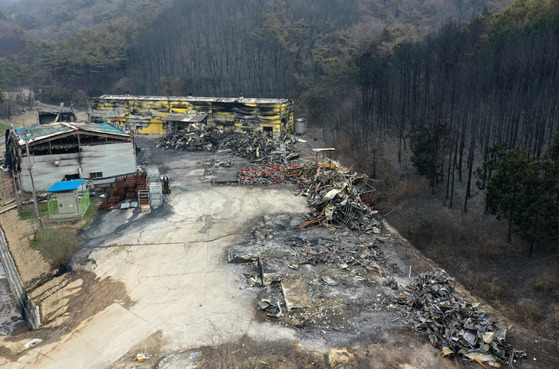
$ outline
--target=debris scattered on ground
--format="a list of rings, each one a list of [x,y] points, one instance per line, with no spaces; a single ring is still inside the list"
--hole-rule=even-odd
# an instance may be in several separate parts
[[[204,124],[194,123],[196,124],[190,124],[186,129],[174,134],[165,136],[156,146],[168,149],[199,151],[211,151],[216,149],[220,141],[223,139],[224,131],[217,127]]]
[[[470,303],[466,301],[456,293],[453,286],[454,280],[440,272],[431,272],[419,275],[393,299],[401,308],[402,312],[417,331],[425,331],[429,336],[431,343],[442,351],[442,357],[457,355],[482,364],[498,368],[517,358],[526,357],[525,351],[516,350],[506,342],[506,328],[502,328],[490,320],[489,314]]]
[[[227,256],[228,263],[241,263],[248,266],[245,286],[260,288],[258,306],[267,319],[280,319],[283,323],[306,331],[325,330],[356,334],[365,333],[368,324],[384,324],[389,321],[401,327],[403,322],[396,322],[397,312],[386,307],[391,303],[385,291],[392,291],[390,286],[384,286],[383,279],[387,269],[391,268],[380,246],[386,241],[384,236],[373,234],[366,234],[356,237],[350,230],[318,228],[305,232],[297,232],[296,227],[302,218],[286,214],[278,214],[271,217],[265,216],[252,231],[253,237],[228,249]],[[373,314],[382,314],[383,318],[374,323]],[[361,321],[363,315],[368,315],[367,319]]]
[[[155,146],[180,150],[217,150],[260,163],[260,165],[241,169],[237,174],[237,183],[244,185],[264,185],[279,184],[287,180],[297,184],[301,189],[301,195],[306,196],[313,212],[311,219],[299,225],[299,230],[306,230],[323,225],[347,227],[351,229],[376,233],[381,233],[371,216],[376,212],[371,194],[375,190],[370,179],[365,175],[358,175],[339,168],[331,162],[319,164],[317,158],[312,162],[308,160],[290,163],[294,159],[299,158],[300,154],[294,147],[290,136],[286,136],[282,142],[275,141],[265,132],[256,131],[250,132],[242,132],[224,131],[216,127],[202,124],[191,124],[186,129],[165,137]],[[221,180],[212,182],[218,184],[233,184],[232,177],[221,174]],[[218,164],[205,166],[204,177],[205,181]]]
[[[282,307],[285,303],[281,300],[281,296],[274,291],[273,292],[274,287],[270,286],[264,289],[262,294],[258,303],[258,307],[261,311],[265,312],[267,316],[279,318],[284,314]]]
[[[152,358],[153,355],[147,355],[143,353],[141,351],[137,353],[135,357],[135,360],[139,362],[143,362]]]
[[[199,151],[216,151],[228,153],[232,155],[248,159],[254,161],[261,161],[267,163],[285,163],[299,157],[299,153],[290,143],[290,136],[286,136],[283,142],[274,141],[268,133],[259,131],[245,132],[225,131],[217,127],[203,124],[191,124],[186,129],[170,135],[166,136],[159,141],[156,146],[168,149]]]
[[[29,341],[24,345],[25,349],[33,348],[39,345],[42,341],[41,339],[33,339]]]
[[[281,169],[279,166],[268,165],[268,166],[255,167],[242,169],[239,173],[239,184],[248,185],[261,185],[278,184],[282,182]]]
[[[328,354],[328,362],[332,368],[347,368],[356,366],[354,355],[348,352],[346,348],[342,348],[340,349],[336,348],[332,348]]]

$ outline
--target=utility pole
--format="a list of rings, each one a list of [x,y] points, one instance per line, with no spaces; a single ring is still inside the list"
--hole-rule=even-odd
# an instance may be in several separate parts
[[[42,222],[38,205],[36,192],[34,184],[34,180],[32,174],[32,165],[30,159],[30,154],[27,135],[27,129],[24,122],[23,124],[24,132],[25,132],[24,137],[26,149],[27,163],[27,169],[28,169],[32,187],[33,199],[33,205],[35,214],[39,223],[42,239],[44,242],[44,230]]]
[[[18,186],[16,182],[16,174],[15,165],[12,165],[11,173],[11,177],[14,189],[14,193],[16,202],[16,204],[19,211],[19,208],[22,204],[20,199],[19,194]],[[15,129],[12,123],[10,126],[11,127],[10,134],[11,136],[15,131]],[[6,150],[10,149],[8,148],[8,142],[6,142]]]

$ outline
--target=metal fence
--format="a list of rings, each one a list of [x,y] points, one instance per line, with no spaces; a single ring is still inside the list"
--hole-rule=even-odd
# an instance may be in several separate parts
[[[6,272],[6,276],[8,283],[16,302],[21,309],[23,318],[28,324],[31,329],[38,329],[41,323],[39,307],[34,304],[24,288],[16,266],[7,245],[7,242],[3,231],[0,227],[0,260],[2,263]]]

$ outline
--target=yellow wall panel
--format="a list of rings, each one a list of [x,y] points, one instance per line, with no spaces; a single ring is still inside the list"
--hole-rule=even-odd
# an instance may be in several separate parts
[[[191,97],[124,96],[119,95],[113,96],[104,96],[90,100],[91,121],[109,121],[126,126],[143,134],[165,134],[167,125],[160,119],[169,114],[193,114],[204,113],[208,114],[207,123],[219,126],[225,129],[244,130],[262,130],[266,127],[273,129],[274,137],[278,138],[293,130],[294,125],[293,106],[293,100],[283,99],[252,99]]]

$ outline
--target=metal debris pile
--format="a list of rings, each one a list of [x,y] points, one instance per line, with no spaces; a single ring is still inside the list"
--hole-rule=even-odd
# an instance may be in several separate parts
[[[242,157],[254,161],[266,161],[270,163],[277,163],[286,162],[299,156],[295,149],[290,145],[286,143],[284,147],[275,141],[266,133],[257,131],[251,132],[233,132],[222,140],[219,145],[218,151],[229,153],[235,156]]]
[[[243,185],[263,185],[278,184],[282,181],[281,170],[280,166],[269,165],[265,166],[248,168],[241,169],[238,175],[239,179],[239,183]]]
[[[489,319],[489,314],[461,298],[455,291],[453,285],[453,279],[440,272],[432,272],[419,275],[401,292],[392,299],[398,304],[415,330],[428,332],[431,343],[436,347],[442,350],[442,357],[454,355],[461,356],[481,364],[499,368],[515,359],[526,356],[525,352],[516,350],[506,342],[506,328],[501,328]]]
[[[241,169],[238,174],[238,183],[244,185],[264,185],[279,184],[284,182],[283,172],[299,168],[300,164],[270,164],[263,166],[254,166]]]
[[[156,147],[162,147],[166,149],[186,150],[197,151],[211,151],[216,149],[219,144],[223,139],[224,131],[217,127],[196,123],[194,124],[190,124],[186,129],[174,134],[168,135],[161,139],[156,145]]]
[[[265,161],[269,163],[280,162],[288,163],[288,161],[299,157],[299,153],[290,143],[290,136],[286,137],[283,143],[279,143],[273,140],[268,133],[259,131],[245,132],[241,132],[225,131],[214,126],[202,124],[190,124],[186,129],[167,136],[161,139],[156,146],[168,149],[199,151],[216,151],[228,153],[232,155],[255,161]]]
[[[323,225],[329,225],[346,226],[350,229],[375,233],[381,232],[372,217],[376,212],[374,208],[374,202],[370,194],[375,191],[371,180],[365,175],[352,174],[344,171],[322,169],[312,180],[307,182],[309,172],[301,171],[303,180],[299,181],[302,188],[301,194],[307,197],[309,205],[312,210],[312,219],[298,225],[299,230],[308,230]]]

